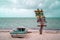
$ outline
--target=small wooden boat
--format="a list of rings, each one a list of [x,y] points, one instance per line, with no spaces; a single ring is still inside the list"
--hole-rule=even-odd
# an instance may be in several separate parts
[[[19,27],[13,30],[12,31],[11,33],[10,31],[11,37],[25,37],[27,34],[27,29],[24,27]]]

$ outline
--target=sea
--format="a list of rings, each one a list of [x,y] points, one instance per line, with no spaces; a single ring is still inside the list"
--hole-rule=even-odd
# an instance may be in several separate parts
[[[0,18],[0,29],[13,29],[14,28],[23,26],[27,28],[38,29],[40,28],[36,25],[38,25],[37,20],[36,18]],[[44,29],[51,30],[60,30],[60,18],[46,18],[46,22],[47,20],[46,25],[48,26],[44,27]]]

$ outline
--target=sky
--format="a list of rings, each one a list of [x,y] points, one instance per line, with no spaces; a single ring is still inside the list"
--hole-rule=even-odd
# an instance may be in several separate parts
[[[35,17],[35,13],[34,10],[38,9],[36,8],[43,9],[44,13],[45,16],[48,17],[60,17],[60,0],[0,0],[0,17]]]

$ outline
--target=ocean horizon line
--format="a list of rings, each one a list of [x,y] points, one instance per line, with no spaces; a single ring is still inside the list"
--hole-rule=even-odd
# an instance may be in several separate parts
[[[37,18],[35,17],[0,17],[1,18]],[[48,18],[60,18],[60,17],[45,17]]]

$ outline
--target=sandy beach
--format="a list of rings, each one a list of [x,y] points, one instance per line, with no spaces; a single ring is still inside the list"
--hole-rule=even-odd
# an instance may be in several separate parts
[[[32,32],[33,33],[27,33],[26,37],[22,38],[12,38],[10,34],[10,31],[4,30],[0,30],[0,40],[60,40],[60,32],[59,32],[52,30],[43,30],[43,34],[41,35],[40,35],[38,30],[28,30]]]

